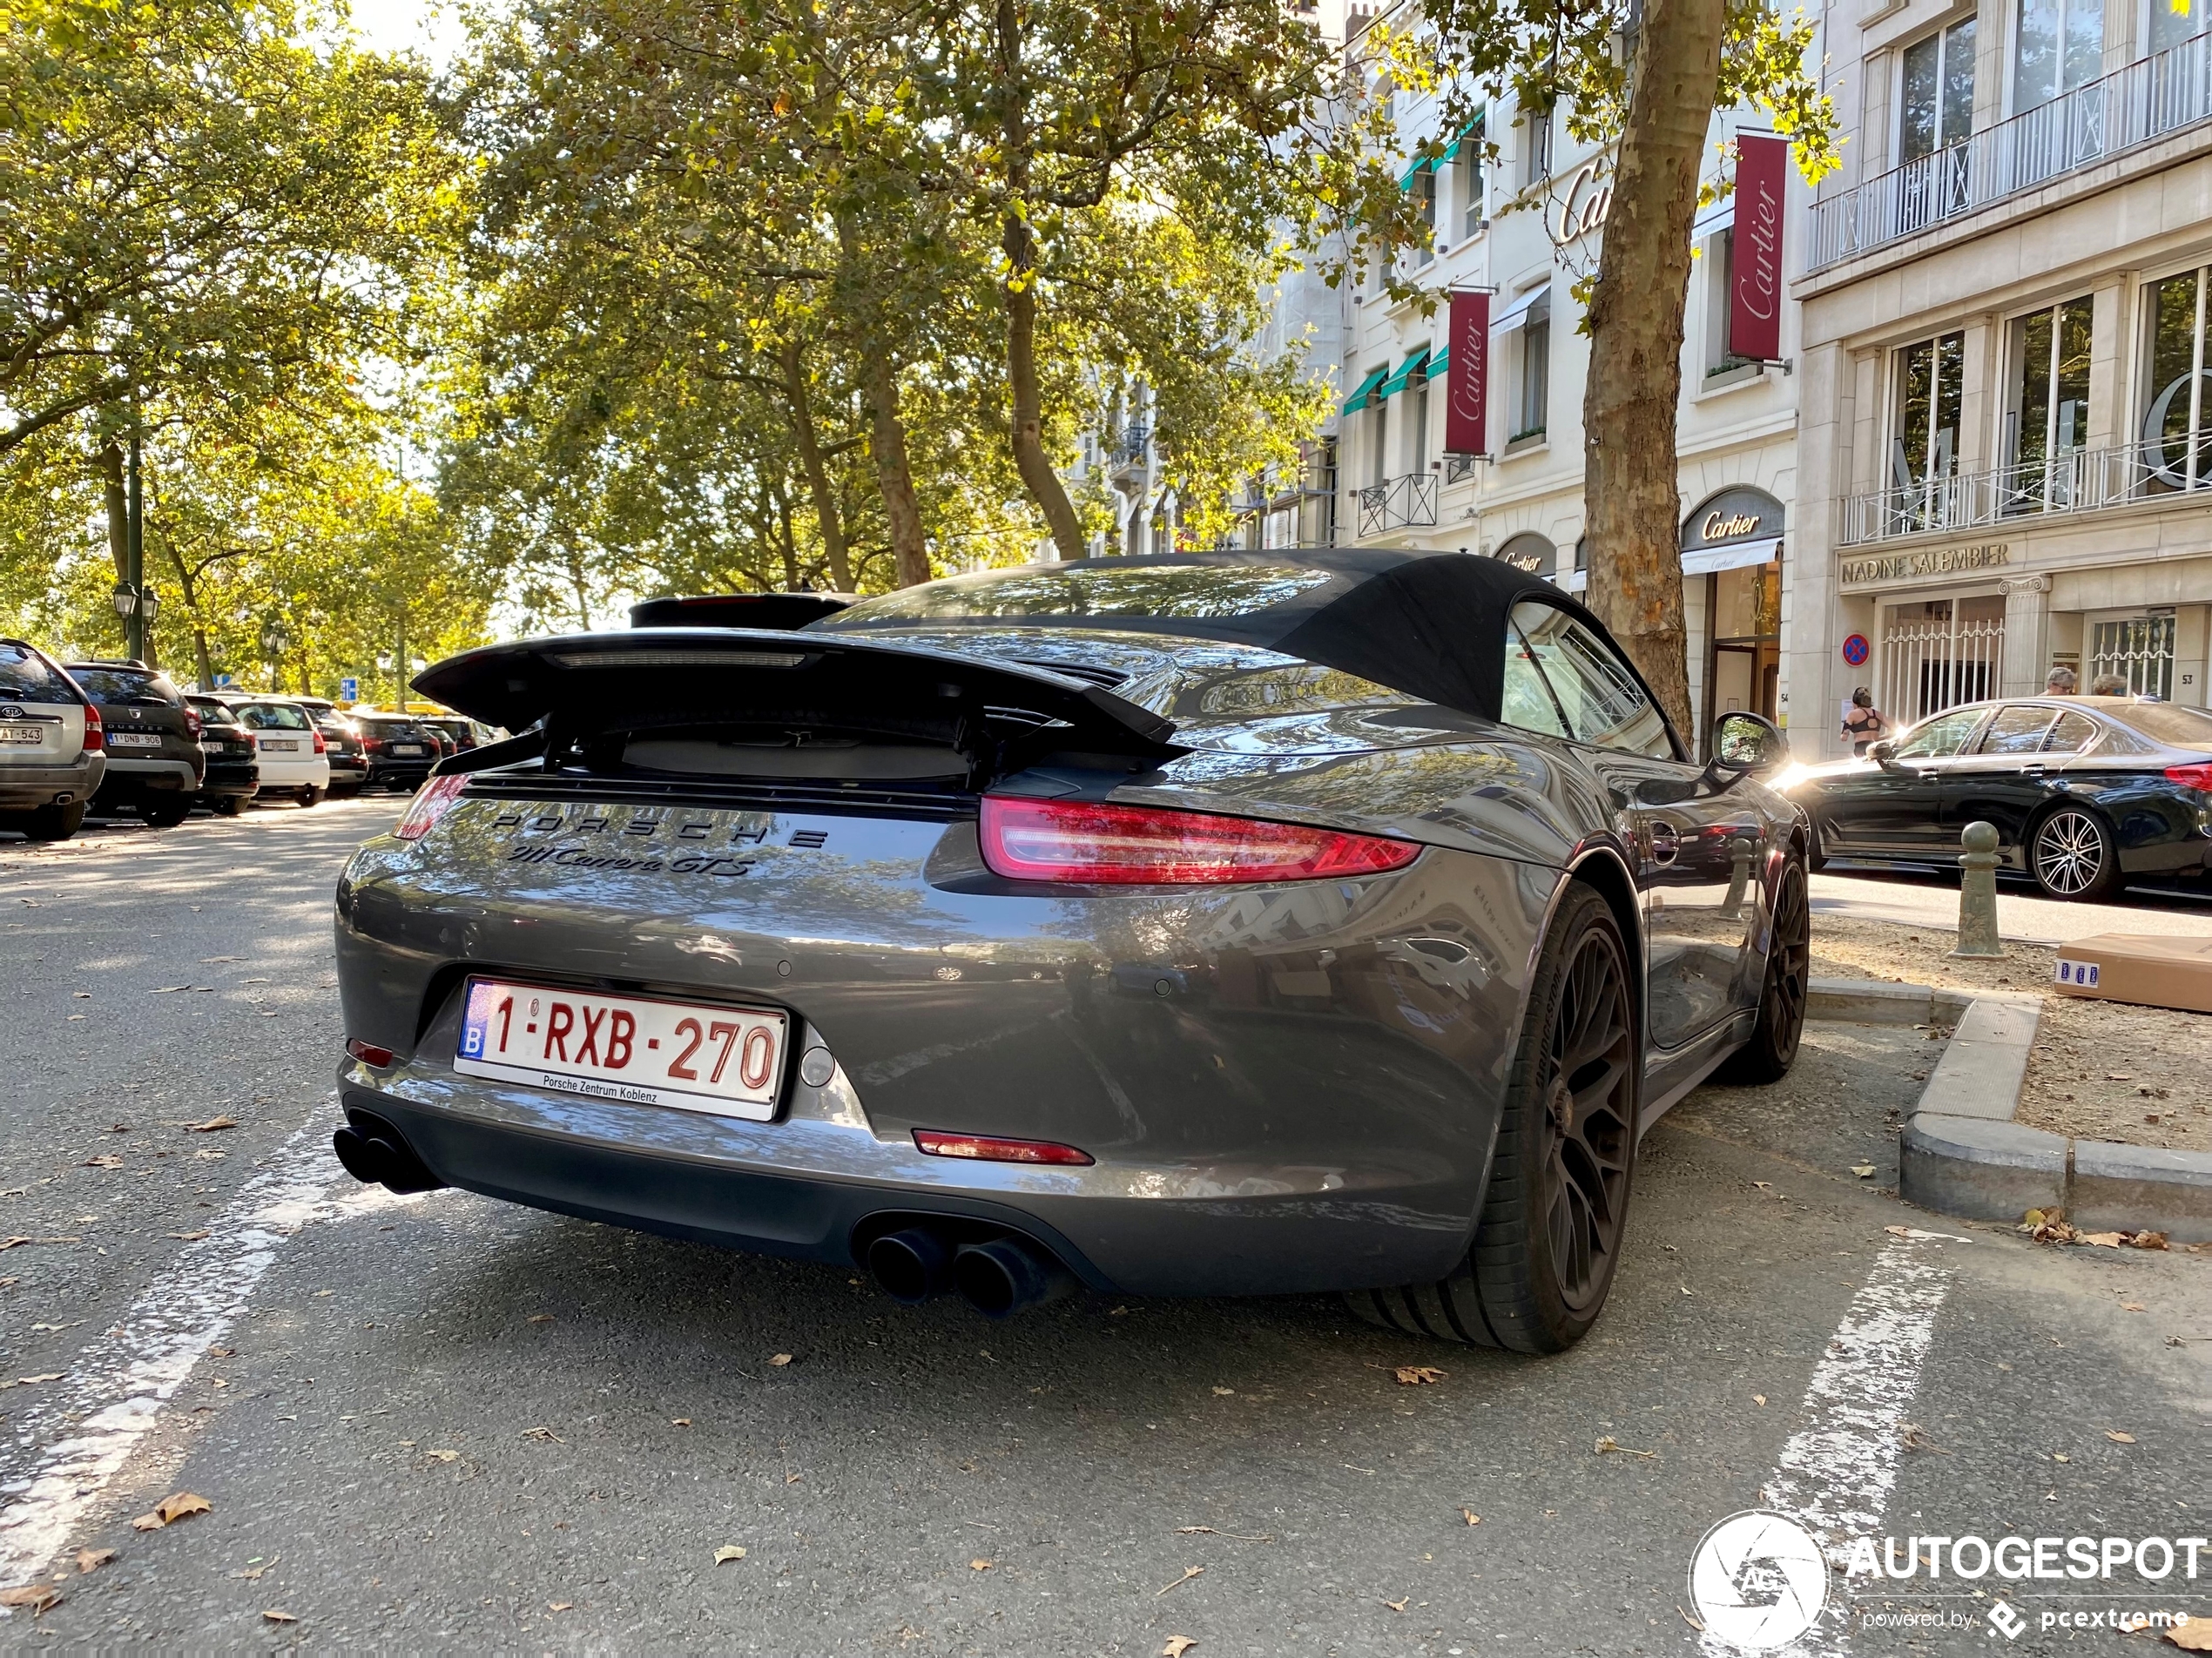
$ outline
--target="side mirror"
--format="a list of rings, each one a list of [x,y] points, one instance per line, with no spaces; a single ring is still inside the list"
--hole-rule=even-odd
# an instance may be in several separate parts
[[[1884,769],[1892,769],[1897,745],[1894,741],[1885,739],[1872,744],[1868,750],[1868,757]]]
[[[1718,717],[1714,725],[1709,750],[1715,769],[1743,774],[1776,766],[1788,758],[1787,739],[1777,726],[1762,715],[1744,711],[1733,711]]]

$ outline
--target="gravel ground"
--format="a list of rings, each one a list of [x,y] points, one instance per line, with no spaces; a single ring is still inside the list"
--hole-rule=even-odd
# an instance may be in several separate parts
[[[1815,919],[1813,970],[1816,975],[1874,979],[1968,989],[2000,988],[2042,994],[2045,1007],[2017,1117],[2022,1124],[2080,1137],[2175,1149],[2212,1149],[2212,1015],[2059,996],[2053,990],[2054,950],[2013,942],[2000,961],[1959,960],[1947,956],[1955,937],[1948,931],[1821,915]]]

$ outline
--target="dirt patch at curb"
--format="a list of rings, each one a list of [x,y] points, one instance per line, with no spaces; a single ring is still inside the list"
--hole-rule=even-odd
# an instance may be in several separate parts
[[[2052,988],[2055,952],[2048,947],[2008,942],[2002,961],[1957,960],[1947,956],[1954,934],[1926,927],[1815,914],[1811,971],[1817,976],[1871,979],[1971,991],[2000,990],[2040,994],[2045,1005],[2016,1119],[2022,1125],[2077,1137],[2173,1149],[2212,1151],[2212,1016],[2058,996]]]

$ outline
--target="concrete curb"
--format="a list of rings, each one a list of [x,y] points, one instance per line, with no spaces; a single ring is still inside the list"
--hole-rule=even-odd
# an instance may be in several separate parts
[[[2158,1230],[2177,1242],[2212,1242],[2212,1154],[2075,1139],[2013,1122],[2040,1013],[2040,998],[2029,994],[1986,993],[1971,998],[1927,987],[1858,981],[1814,980],[1810,987],[1808,1017],[1849,1022],[1928,1024],[1955,1018],[1958,1026],[1902,1135],[1899,1195],[1917,1205],[1965,1218],[2016,1222],[2027,1209],[2060,1206],[2080,1230]]]

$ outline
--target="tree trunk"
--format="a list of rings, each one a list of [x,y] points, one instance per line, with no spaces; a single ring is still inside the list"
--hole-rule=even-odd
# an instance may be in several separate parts
[[[871,451],[875,463],[900,587],[914,585],[932,579],[900,413],[896,368],[880,335],[872,330],[862,342],[864,387],[871,428]]]
[[[815,428],[807,390],[801,346],[794,338],[783,341],[779,355],[792,419],[831,578],[838,592],[855,591],[843,522]]]
[[[118,441],[111,439],[102,441],[96,462],[103,482],[107,535],[117,583],[128,579],[127,522],[127,498],[125,482],[123,447]]]
[[[205,627],[195,622],[192,630],[199,684],[204,692],[215,690],[214,672]]]
[[[1724,0],[1654,0],[1646,7],[1588,320],[1592,340],[1584,406],[1589,605],[1630,655],[1676,726],[1692,741],[1678,526],[1676,426],[1686,302],[1699,171],[1718,78]]]
[[[200,689],[206,693],[215,691],[214,671],[205,625],[201,620],[198,601],[196,572],[171,543],[166,549],[185,612],[192,619],[189,630],[192,637]],[[199,568],[204,570],[207,566],[204,563]]]
[[[1087,554],[1081,522],[1042,443],[1041,397],[1035,366],[1036,302],[1034,234],[1026,216],[1029,180],[1027,91],[1023,78],[1022,24],[1018,0],[997,0],[996,18],[1000,88],[1005,104],[1002,132],[1008,190],[1012,202],[1003,219],[1001,246],[1009,266],[1002,287],[1006,305],[1008,371],[1012,405],[1010,437],[1015,459],[1024,484],[1042,511],[1061,560],[1078,560]]]

